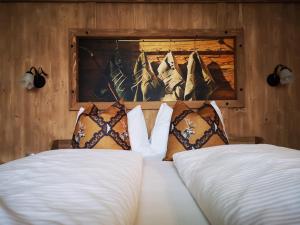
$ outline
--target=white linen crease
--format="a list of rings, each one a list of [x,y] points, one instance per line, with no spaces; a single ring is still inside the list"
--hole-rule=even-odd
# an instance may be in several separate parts
[[[162,161],[158,155],[157,157],[145,157],[144,160],[143,177],[140,200],[139,201],[139,208],[135,225],[209,225],[207,220],[186,188],[178,175],[173,163],[169,161]]]
[[[212,147],[199,150],[178,153],[174,155],[174,162],[179,174],[192,195],[209,220],[212,225],[288,225],[293,225],[300,224],[300,151],[290,149],[271,145],[228,145]]]
[[[137,211],[142,174],[142,158],[139,154],[129,151],[107,150],[93,150],[81,149],[79,150],[58,150],[45,152],[18,160],[5,164],[0,167],[0,216],[1,224],[9,225],[10,224],[74,224],[133,225]]]

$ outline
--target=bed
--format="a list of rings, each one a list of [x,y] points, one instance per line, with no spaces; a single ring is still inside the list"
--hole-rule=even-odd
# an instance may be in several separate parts
[[[143,157],[139,154],[131,151],[123,151],[68,149],[49,151],[10,162],[0,166],[0,212],[1,224],[134,224],[138,225],[157,224],[173,225],[194,224],[204,225],[239,224],[300,224],[300,152],[295,150],[271,145],[257,145],[245,144],[210,147],[201,151],[188,151],[175,154],[174,162],[164,161],[155,157]]]
[[[149,140],[142,109],[139,105],[127,113],[122,103],[116,102],[106,110],[98,110],[94,104],[81,111],[77,118],[72,140],[55,142],[58,148],[62,142],[67,149],[51,150],[0,165],[0,224],[10,225],[21,224],[45,225],[47,224],[132,225],[295,225],[300,224],[300,151],[267,144],[235,144],[237,139],[229,138],[226,132],[221,113],[215,103],[205,104],[196,111],[191,110],[182,102],[177,102],[173,109],[163,102],[160,108]],[[255,141],[255,138],[241,138],[242,142]]]

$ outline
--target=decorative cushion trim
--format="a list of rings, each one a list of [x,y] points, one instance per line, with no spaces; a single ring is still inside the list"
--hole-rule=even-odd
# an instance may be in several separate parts
[[[127,123],[127,118],[126,118],[125,130],[120,133],[113,128],[119,123],[124,123],[122,120],[124,116],[126,116],[125,106],[118,101],[105,110],[100,110],[93,104],[87,107],[87,109],[79,116],[77,124],[79,123],[81,117],[89,117],[93,122],[99,126],[99,130],[90,132],[94,132],[92,138],[80,145],[80,140],[76,139],[76,127],[72,139],[72,144],[73,148],[93,148],[100,142],[103,137],[107,136],[111,137],[113,141],[119,145],[122,149],[126,150],[130,150],[129,138],[128,134]],[[105,114],[109,114],[109,110],[113,108],[117,109],[116,114],[109,119],[109,121],[105,121],[102,115]]]
[[[198,149],[211,146],[223,144],[228,144],[228,140],[223,128],[223,124],[218,114],[213,106],[209,104],[205,103],[198,109],[198,112],[195,112],[187,107],[183,102],[178,101],[175,105],[172,118],[170,127],[169,136],[168,150],[164,159],[165,160],[172,160],[172,155],[177,152],[187,150]],[[186,125],[187,126],[183,127],[182,121],[186,121]]]

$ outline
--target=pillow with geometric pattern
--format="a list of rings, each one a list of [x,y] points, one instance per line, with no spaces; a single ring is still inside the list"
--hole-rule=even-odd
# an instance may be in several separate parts
[[[72,144],[73,148],[103,149],[129,150],[131,149],[128,134],[127,117],[124,105],[119,102],[117,102],[104,110],[100,110],[93,104],[89,104],[81,114],[78,118],[73,135],[72,140]]]
[[[168,148],[164,159],[162,160],[169,161],[173,161],[173,154],[183,151],[190,150],[198,149],[212,146],[228,144],[228,140],[224,130],[223,125],[217,113],[212,105],[205,103],[202,105],[196,113],[192,110],[181,101],[177,101],[173,108],[173,112],[171,122],[169,134],[168,144]]]

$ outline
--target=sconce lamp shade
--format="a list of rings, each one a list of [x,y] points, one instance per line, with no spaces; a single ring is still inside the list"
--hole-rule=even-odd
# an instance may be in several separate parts
[[[23,76],[21,80],[21,85],[25,88],[29,90],[33,88],[34,86],[33,81],[34,83],[34,75],[29,71],[27,72],[23,75]]]
[[[25,73],[22,77],[21,81],[21,85],[29,90],[33,88],[41,88],[45,85],[46,81],[45,77],[47,77],[47,74],[43,71],[42,67],[39,67],[37,70],[35,67],[31,67],[30,70]]]
[[[46,82],[44,77],[39,74],[37,74],[36,76],[35,74],[34,81],[34,86],[37,88],[42,88],[45,84]]]
[[[34,86],[37,88],[42,88],[45,84],[46,83],[45,76],[47,76],[47,74],[43,71],[42,67],[39,67],[36,74],[34,78]]]
[[[267,77],[267,81],[270,86],[275,86],[279,85],[280,81],[280,77],[276,74],[271,74]]]
[[[294,79],[294,76],[292,72],[289,68],[286,67],[279,71],[280,83],[283,85],[292,83]]]
[[[281,64],[280,64],[276,66],[274,72],[267,77],[267,81],[270,86],[276,86],[280,84],[285,85],[290,83],[293,82],[294,78],[294,76],[291,70],[287,67]]]

